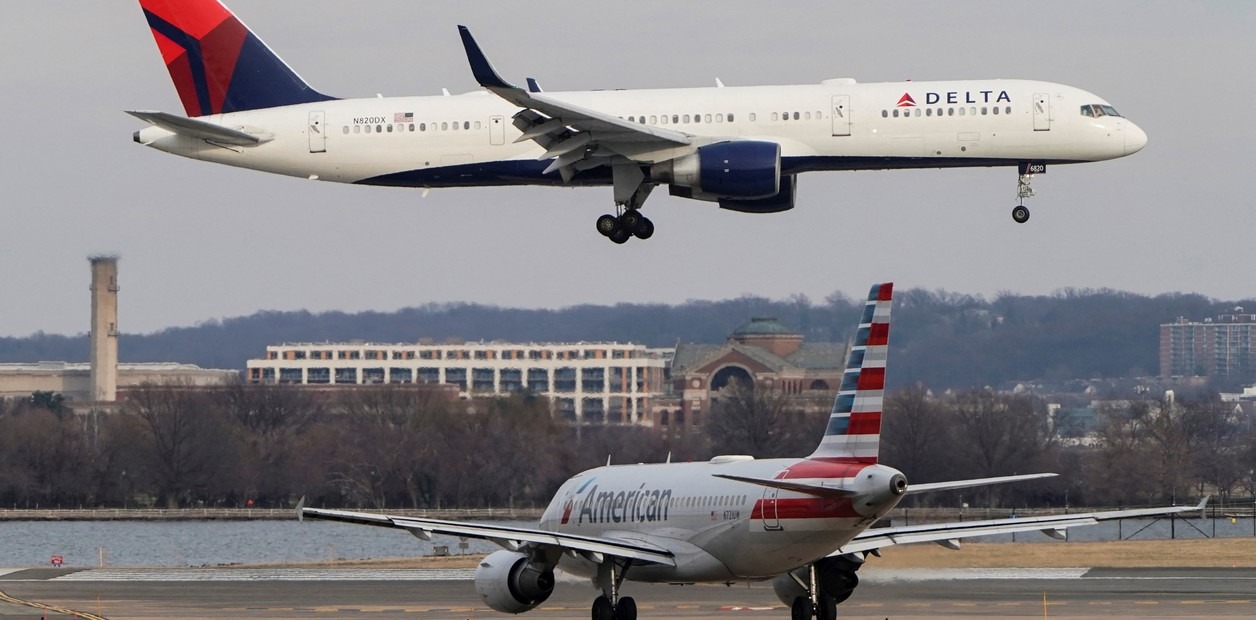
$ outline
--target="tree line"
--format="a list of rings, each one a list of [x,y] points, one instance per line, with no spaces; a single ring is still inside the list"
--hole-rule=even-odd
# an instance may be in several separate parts
[[[37,393],[28,399],[0,402],[0,505],[11,507],[288,507],[303,494],[314,505],[364,508],[543,507],[562,482],[576,472],[607,463],[700,461],[718,454],[749,454],[758,458],[810,455],[822,433],[828,414],[807,413],[779,393],[733,385],[715,397],[707,424],[695,431],[634,426],[576,426],[550,414],[549,400],[524,393],[507,398],[451,402],[410,386],[380,386],[320,393],[297,387],[236,383],[208,389],[152,384],[132,391],[118,412],[75,415],[55,394]],[[880,459],[918,482],[1052,471],[1062,475],[1048,480],[910,498],[938,505],[1007,506],[1136,505],[1197,498],[1204,493],[1251,496],[1256,465],[1256,428],[1213,396],[1188,400],[1132,401],[1099,407],[1098,431],[1085,438],[1074,436],[1068,410],[1052,410],[1039,398],[980,389],[936,395],[919,383],[888,393]]]
[[[753,316],[774,316],[812,342],[846,342],[862,308],[862,296],[837,292],[818,302],[800,294],[781,301],[752,296],[716,301],[692,301],[677,305],[655,304],[580,305],[557,310],[508,308],[462,303],[430,304],[391,312],[264,312],[145,334],[122,334],[119,353],[122,361],[187,362],[210,368],[243,368],[248,359],[262,356],[268,344],[335,341],[414,342],[421,338],[549,342],[620,341],[663,347],[686,343],[718,343]],[[1168,294],[1151,297],[1103,289],[1065,289],[1052,295],[1032,296],[1002,293],[992,298],[916,288],[896,292],[894,337],[890,342],[896,371],[888,378],[894,388],[919,380],[937,389],[980,387],[1018,380],[1133,377],[1157,375],[1159,325],[1184,316],[1198,321],[1231,311],[1236,302],[1214,300],[1197,294]],[[25,338],[0,338],[0,362],[33,362],[41,360],[87,360],[87,335],[67,336],[38,333]],[[1256,309],[1256,300],[1236,303]]]

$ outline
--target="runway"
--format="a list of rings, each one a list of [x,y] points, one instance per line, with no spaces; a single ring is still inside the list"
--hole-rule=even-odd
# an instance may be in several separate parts
[[[113,620],[167,618],[216,619],[235,618],[415,618],[429,620],[507,617],[491,611],[480,602],[466,571],[428,571],[420,569],[215,569],[116,569],[69,571],[42,569],[0,573],[0,590],[14,599],[85,612]],[[1162,617],[1185,618],[1256,617],[1256,568],[1122,569],[867,569],[854,596],[839,608],[839,617],[848,619],[1061,618]],[[788,618],[788,611],[774,598],[769,584],[721,586],[671,586],[628,583],[623,592],[637,598],[641,618],[711,618],[749,620]],[[550,600],[526,618],[587,618],[594,590],[581,582],[561,581]],[[9,604],[0,606],[0,619],[39,618],[42,612]]]

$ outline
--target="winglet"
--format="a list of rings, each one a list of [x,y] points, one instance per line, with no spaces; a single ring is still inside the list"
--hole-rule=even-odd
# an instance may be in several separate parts
[[[1206,495],[1200,502],[1196,507],[1200,512],[1200,519],[1205,518],[1206,514],[1206,507],[1212,495]]]
[[[506,81],[498,74],[484,54],[467,27],[459,25],[458,29],[474,76],[478,83],[485,88],[503,88],[512,89],[516,87]]]
[[[298,502],[296,509],[296,515],[299,522],[303,522],[304,512],[306,497],[302,496]]]

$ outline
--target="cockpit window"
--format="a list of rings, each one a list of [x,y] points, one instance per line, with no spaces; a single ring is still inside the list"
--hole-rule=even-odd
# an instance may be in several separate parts
[[[1083,116],[1094,117],[1111,116],[1118,117],[1122,116],[1112,106],[1099,104],[1081,105],[1081,113]]]

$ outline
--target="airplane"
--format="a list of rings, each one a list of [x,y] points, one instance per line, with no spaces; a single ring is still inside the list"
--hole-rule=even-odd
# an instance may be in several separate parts
[[[437,534],[489,540],[503,548],[484,557],[475,572],[475,588],[485,604],[496,611],[515,614],[531,610],[545,602],[555,589],[555,569],[591,579],[599,593],[591,607],[592,620],[636,620],[636,600],[620,593],[624,581],[677,584],[771,581],[776,596],[791,609],[791,620],[834,620],[837,605],[849,598],[858,584],[857,572],[869,555],[892,545],[932,541],[957,550],[965,537],[1039,530],[1060,539],[1066,529],[1110,520],[1202,510],[1207,500],[1191,507],[1165,507],[948,523],[874,527],[907,495],[1045,478],[1056,474],[1040,473],[911,485],[900,471],[878,462],[893,285],[886,283],[872,286],[847,361],[826,430],[814,452],[805,458],[756,459],[740,455],[721,455],[704,462],[601,466],[575,475],[560,486],[535,529],[308,507],[303,497],[297,507],[297,517],[403,529],[425,541]]]
[[[132,136],[141,145],[195,159],[321,181],[424,189],[510,185],[611,186],[615,211],[596,218],[596,230],[616,243],[652,237],[655,225],[640,210],[655,186],[666,185],[671,196],[716,203],[721,209],[749,213],[775,213],[795,208],[799,173],[818,171],[1016,166],[1018,175],[1014,221],[1024,223],[1031,216],[1023,201],[1034,195],[1032,179],[1052,165],[1100,161],[1131,155],[1146,146],[1147,134],[1098,95],[1071,86],[1041,81],[995,79],[924,82],[859,83],[849,78],[827,79],[812,85],[725,87],[718,79],[713,87],[642,90],[543,91],[533,77],[521,89],[498,74],[466,26],[458,31],[479,90],[459,95],[341,99],[315,91],[218,0],[139,0],[187,116],[158,111],[128,111],[150,125]]]

